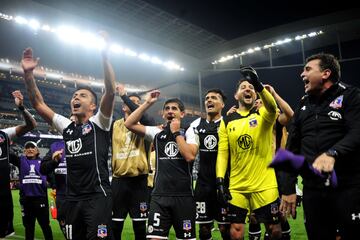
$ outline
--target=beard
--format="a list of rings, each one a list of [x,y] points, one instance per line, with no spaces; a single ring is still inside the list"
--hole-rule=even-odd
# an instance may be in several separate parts
[[[240,105],[244,106],[244,107],[249,110],[254,106],[255,100],[254,102],[253,98],[251,102],[246,102],[245,103],[244,98],[241,98],[239,101]]]

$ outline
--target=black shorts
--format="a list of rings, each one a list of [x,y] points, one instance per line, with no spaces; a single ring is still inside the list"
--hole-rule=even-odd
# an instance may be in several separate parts
[[[192,196],[179,196],[173,197],[155,196],[153,195],[151,199],[149,216],[148,223],[148,227],[147,238],[155,238],[164,239],[168,237],[169,231],[172,225],[173,226],[176,234],[176,239],[196,239],[195,230],[195,217],[196,213],[195,206],[195,202]]]
[[[197,209],[196,218],[196,223],[203,224],[212,223],[214,219],[221,224],[228,224],[230,223],[227,216],[228,209],[223,207],[218,201],[216,193],[216,188],[204,184],[198,183],[196,186],[195,191],[196,211]]]
[[[257,221],[257,222],[261,223],[270,224],[278,224],[280,219],[280,214],[279,207],[280,203],[279,199],[275,200],[275,201],[260,208],[253,210],[254,215]],[[248,212],[248,210],[243,208],[238,207],[231,204],[229,204],[229,219],[231,223],[245,223]]]
[[[10,191],[9,189],[10,194],[2,196],[1,195],[0,202],[0,211],[1,215],[0,220],[0,238],[4,238],[9,232],[13,227],[13,207],[12,196]]]
[[[62,208],[66,215],[65,220],[65,226],[66,236],[68,240],[87,239],[112,239],[111,224],[111,218],[112,202],[111,197],[100,196],[100,197],[92,199],[76,201],[70,201],[66,200],[61,208]]]
[[[112,189],[113,206],[113,210],[112,221],[124,221],[128,213],[129,213],[133,221],[146,221],[148,216],[148,194],[147,179],[147,175],[142,175],[135,177],[129,177],[113,178],[111,183]]]

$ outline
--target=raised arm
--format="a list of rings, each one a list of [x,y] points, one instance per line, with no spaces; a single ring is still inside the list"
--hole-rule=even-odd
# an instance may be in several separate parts
[[[31,103],[33,107],[37,112],[44,120],[50,124],[52,124],[52,120],[55,114],[53,110],[49,106],[45,104],[43,97],[40,92],[36,84],[33,72],[37,66],[40,58],[34,59],[33,56],[33,52],[31,48],[24,49],[23,56],[21,62],[22,67],[24,72],[24,76],[25,84],[29,97]]]
[[[279,121],[281,125],[286,126],[290,121],[294,114],[294,112],[293,110],[287,102],[278,95],[274,88],[270,85],[264,85],[265,88],[271,93],[275,100],[281,110],[281,112],[278,118],[278,122]]]
[[[102,114],[106,117],[110,118],[112,116],[113,112],[115,96],[115,74],[111,64],[108,58],[108,49],[106,48],[102,53],[102,59],[104,71],[104,80],[105,90],[100,103],[100,110]],[[107,33],[103,32],[100,32],[100,34],[104,39],[106,42],[108,47],[108,38]]]
[[[22,93],[18,90],[12,92],[12,94],[15,100],[15,103],[18,108],[22,113],[23,117],[25,121],[25,125],[20,125],[15,128],[16,134],[16,136],[21,136],[30,131],[34,129],[37,125],[37,124],[35,120],[29,112],[27,111],[23,105],[23,97]]]
[[[134,111],[140,106],[131,101],[126,92],[125,87],[123,84],[118,84],[116,87],[116,89],[124,103],[125,104],[126,104],[132,113]],[[150,126],[154,126],[155,124],[155,120],[145,112],[141,118],[139,122],[144,125]]]
[[[247,66],[249,67],[241,67],[240,70],[241,74],[253,85],[255,90],[259,95],[260,96],[264,106],[267,111],[272,114],[275,114],[277,109],[276,103],[274,99],[271,94],[270,95],[268,91],[264,90],[264,86],[263,85],[260,81],[257,73],[254,68]]]
[[[137,134],[142,137],[145,136],[146,130],[144,125],[140,124],[139,123],[139,122],[145,111],[149,108],[157,101],[160,94],[159,90],[155,90],[151,92],[150,93],[143,104],[139,106],[136,110],[129,115],[125,122],[125,126],[131,131]]]
[[[188,140],[187,138],[185,142],[185,136],[180,133],[180,123],[181,123],[179,119],[173,118],[170,124],[170,129],[175,138],[177,144],[179,149],[180,153],[187,162],[191,162],[195,160],[196,155],[198,151],[198,145],[194,144],[188,143],[189,139]]]

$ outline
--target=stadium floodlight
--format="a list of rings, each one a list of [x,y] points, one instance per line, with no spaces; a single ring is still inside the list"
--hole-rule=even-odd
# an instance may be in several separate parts
[[[54,28],[47,24],[42,24],[38,21],[34,19],[29,20],[25,17],[19,16],[14,17],[0,12],[0,19],[17,22],[17,24],[24,25],[37,32],[39,30],[54,33],[64,42],[69,44],[76,45],[87,48],[103,49],[106,47],[105,42],[102,38],[90,32],[84,32],[71,26],[59,26],[58,28]],[[178,64],[171,61],[164,61],[156,57],[152,57],[145,54],[139,54],[134,50],[129,49],[131,48],[122,47],[115,43],[110,46],[111,51],[117,54],[123,54],[127,56],[136,57],[144,61],[149,61],[152,63],[162,65],[167,68],[170,69],[182,71],[185,71],[184,67],[183,67]],[[173,64],[168,63],[172,62]]]
[[[37,30],[40,28],[40,24],[37,20],[33,19],[31,19],[28,23],[28,24],[32,29]]]
[[[23,17],[19,16],[15,17],[15,22],[19,24],[28,24],[28,20]]]
[[[249,48],[249,49],[240,53],[237,53],[233,55],[229,55],[225,57],[220,57],[220,58],[216,60],[211,62],[211,64],[215,65],[220,63],[225,62],[234,58],[240,58],[240,57],[245,55],[252,54],[256,51],[258,51],[268,49],[277,46],[285,44],[293,41],[294,40],[301,40],[310,37],[314,37],[324,33],[321,29],[320,31],[311,32],[307,34],[299,35],[295,36],[294,38],[288,37],[282,40],[278,40],[278,41],[267,44],[265,44],[262,48],[260,47]]]
[[[163,64],[163,61],[161,60],[157,57],[152,57],[151,60],[152,63],[157,64]]]
[[[295,37],[295,40],[299,41],[300,40],[307,38],[307,35],[305,34],[301,35],[299,35]]]
[[[150,61],[151,57],[146,54],[142,53],[139,55],[139,58],[144,61]]]
[[[90,84],[95,87],[101,87],[99,88],[104,87],[104,83],[93,81],[91,81]]]
[[[62,75],[55,73],[54,73],[49,72],[45,73],[46,78],[58,79],[62,79],[64,77]]]
[[[51,31],[51,27],[50,26],[45,24],[46,25],[44,25],[40,28],[45,31]]]
[[[115,53],[123,53],[124,51],[123,47],[119,46],[121,45],[115,44],[113,44],[109,47],[111,48],[109,49]]]
[[[138,54],[134,51],[130,49],[127,48],[124,50],[124,54],[129,56],[136,57]]]

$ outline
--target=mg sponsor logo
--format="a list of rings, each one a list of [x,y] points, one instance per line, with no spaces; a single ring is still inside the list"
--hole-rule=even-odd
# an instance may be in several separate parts
[[[251,148],[253,144],[253,141],[250,135],[246,134],[243,134],[245,135],[241,135],[238,139],[237,142],[239,147],[245,150]]]
[[[328,115],[330,118],[331,119],[336,121],[342,119],[342,115],[338,112],[334,111],[330,111],[328,114]]]
[[[78,139],[77,139],[73,141],[67,141],[66,143],[68,151],[72,154],[76,154],[77,153],[81,150],[82,146],[82,142],[80,138]]]
[[[213,149],[214,149],[214,148],[217,144],[217,140],[215,136],[213,135],[208,135],[204,140],[204,144],[206,148],[210,150]]]
[[[173,157],[177,155],[179,151],[177,145],[174,141],[170,141],[172,142],[168,142],[165,146],[165,154],[169,157]]]

